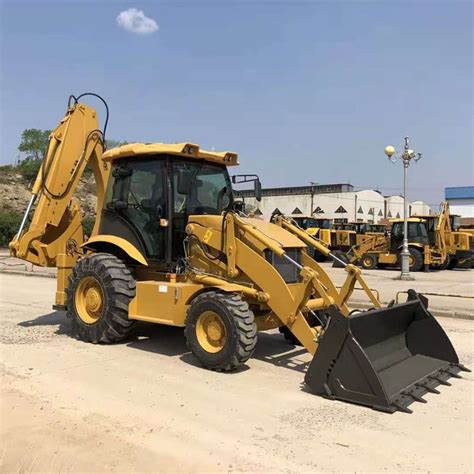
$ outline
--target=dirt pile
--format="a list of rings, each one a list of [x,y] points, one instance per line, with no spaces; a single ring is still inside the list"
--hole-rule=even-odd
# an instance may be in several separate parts
[[[33,183],[29,183],[20,175],[12,171],[0,169],[0,209],[2,210],[23,213],[27,205],[31,195],[31,188]],[[85,217],[94,217],[95,213],[96,200],[95,191],[95,184],[93,175],[87,175],[82,177],[74,196],[79,199]]]

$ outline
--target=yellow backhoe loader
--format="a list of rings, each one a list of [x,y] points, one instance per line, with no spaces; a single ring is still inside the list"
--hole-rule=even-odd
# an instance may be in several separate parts
[[[298,217],[292,216],[287,218],[298,227],[304,230],[322,245],[330,249],[334,240],[332,226],[332,219],[313,217]],[[319,262],[326,261],[327,257],[319,251],[312,251],[312,257]]]
[[[468,233],[459,231],[460,223],[460,216],[450,215],[449,202],[443,202],[440,207],[440,212],[436,214],[418,216],[426,220],[430,245],[440,247],[443,245],[446,247],[447,259],[440,269],[471,268],[473,254],[472,239]]]
[[[373,235],[359,245],[355,245],[341,258],[348,263],[360,264],[366,270],[396,266],[401,266],[401,253],[403,241],[403,229],[404,223],[402,219],[391,220],[392,227],[389,235]],[[410,271],[427,271],[431,268],[443,268],[448,260],[447,248],[445,240],[441,239],[431,242],[427,222],[424,218],[414,217],[408,219],[408,230],[409,264]]]
[[[411,411],[408,406],[428,392],[439,393],[436,387],[465,370],[447,336],[427,308],[427,299],[411,290],[407,302],[383,308],[362,278],[360,270],[352,265],[346,265],[347,279],[339,291],[324,270],[308,253],[309,246],[333,258],[330,251],[289,220],[279,215],[275,224],[244,216],[241,203],[234,201],[232,183],[253,181],[258,198],[260,187],[258,179],[249,175],[230,178],[228,169],[238,164],[238,155],[232,152],[208,152],[193,143],[162,144],[130,144],[104,152],[105,130],[99,131],[96,111],[82,102],[84,95],[71,96],[65,117],[51,135],[49,148],[33,188],[33,194],[18,232],[10,244],[12,255],[42,266],[58,267],[55,308],[66,310],[75,336],[81,340],[96,343],[111,343],[127,338],[136,320],[183,327],[188,348],[205,368],[220,371],[233,370],[251,357],[257,342],[257,332],[286,327],[313,356],[304,380],[310,390],[325,397],[366,405],[385,412]],[[79,202],[72,195],[87,164],[91,166],[97,181],[97,217],[91,237],[84,242]],[[373,306],[371,311],[350,312],[347,301],[357,283],[365,290]]]

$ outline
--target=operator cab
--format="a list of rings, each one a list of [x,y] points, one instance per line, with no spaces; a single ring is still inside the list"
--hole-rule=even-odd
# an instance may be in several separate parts
[[[408,221],[408,243],[418,243],[424,245],[429,244],[429,236],[425,219],[411,218]],[[404,223],[403,220],[392,221],[391,240],[391,251],[395,253],[403,244]]]
[[[329,229],[331,228],[331,220],[323,218],[303,217],[291,217],[302,229],[306,230],[310,228]]]
[[[228,166],[238,165],[237,154],[228,152],[217,153],[200,150],[197,145],[187,144],[166,145],[162,144],[130,144],[104,153],[104,160],[112,162],[112,168],[101,218],[99,233],[112,235],[124,238],[132,244],[150,261],[157,264],[163,263],[166,267],[184,257],[184,240],[186,236],[186,226],[191,215],[219,215],[234,208],[234,198]]]
[[[457,231],[460,229],[461,225],[461,216],[459,215],[450,215],[450,224],[451,228],[453,231]]]

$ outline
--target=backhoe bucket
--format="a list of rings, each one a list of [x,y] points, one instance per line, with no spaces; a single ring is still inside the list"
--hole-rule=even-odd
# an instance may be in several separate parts
[[[381,309],[366,311],[345,318],[334,305],[329,310],[330,320],[306,375],[305,382],[314,393],[333,399],[338,399],[371,407],[375,409],[392,413],[398,410],[410,413],[409,405],[415,401],[427,402],[421,397],[428,392],[439,393],[436,387],[440,385],[450,385],[448,379],[452,377],[460,378],[459,372],[467,369],[460,364],[456,353],[449,339],[434,317],[427,310],[428,302],[426,298],[410,289],[408,302]]]

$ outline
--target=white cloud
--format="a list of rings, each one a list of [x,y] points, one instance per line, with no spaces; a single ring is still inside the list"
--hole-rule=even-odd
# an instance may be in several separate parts
[[[122,11],[116,18],[118,25],[127,31],[138,34],[151,34],[155,32],[159,29],[157,22],[153,19],[146,16],[143,11],[136,8],[130,8],[130,9]]]

